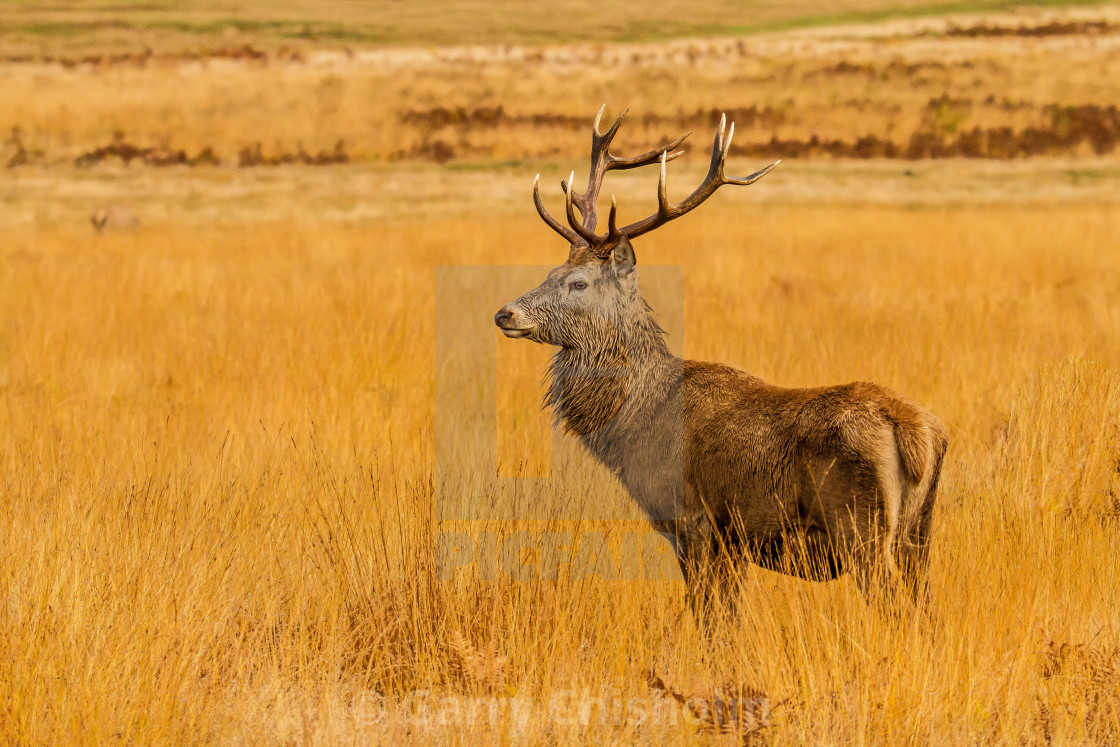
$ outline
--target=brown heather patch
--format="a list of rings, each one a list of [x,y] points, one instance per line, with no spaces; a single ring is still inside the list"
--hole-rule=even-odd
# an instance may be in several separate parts
[[[292,164],[324,166],[347,164],[350,160],[344,140],[339,139],[331,150],[321,150],[314,154],[306,152],[300,144],[294,153],[281,153],[264,155],[260,142],[245,148],[238,153],[238,166],[243,168],[263,165],[274,166]]]
[[[1120,25],[1106,20],[1072,20],[1068,21],[1054,21],[1036,24],[1003,25],[984,23],[967,26],[950,25],[943,33],[948,37],[980,38],[1017,37],[1034,38],[1056,36],[1086,36],[1111,34],[1120,29]]]
[[[220,165],[220,161],[210,147],[205,147],[192,157],[184,151],[163,146],[157,147],[141,147],[128,142],[123,132],[115,132],[109,144],[79,155],[74,161],[75,166],[88,167],[112,159],[117,159],[126,166],[135,161],[146,165],[158,167],[180,165],[198,166],[203,165]]]
[[[1114,154],[1120,144],[1120,110],[1115,105],[1037,106],[1022,102],[998,101],[991,95],[980,101],[942,96],[926,102],[916,130],[905,139],[897,140],[870,134],[847,140],[814,134],[806,138],[782,138],[775,134],[764,140],[752,140],[752,131],[778,129],[788,120],[798,118],[797,111],[788,108],[758,107],[729,108],[725,113],[742,134],[732,143],[732,155],[754,158],[834,158],[919,160],[949,158],[1009,159]],[[495,146],[484,144],[498,133],[510,130],[588,132],[593,118],[556,113],[510,114],[501,105],[493,107],[437,107],[426,110],[408,110],[399,115],[400,126],[414,133],[415,141],[409,148],[385,154],[389,161],[413,160],[440,163],[463,159],[484,160],[496,158],[499,152]],[[109,161],[157,166],[208,166],[236,163],[239,167],[273,166],[293,164],[323,166],[350,163],[353,159],[344,139],[311,154],[299,143],[294,151],[276,150],[267,153],[260,142],[241,147],[235,157],[221,156],[214,146],[203,146],[194,154],[168,146],[141,146],[130,142],[118,131],[109,144],[82,153],[73,160],[76,165],[86,167]],[[641,131],[671,133],[687,131],[703,133],[717,126],[723,111],[711,109],[673,116],[647,112],[633,117],[631,124]],[[5,143],[7,168],[53,162],[49,153],[28,148],[18,125]],[[1039,123],[1018,129],[1010,126],[963,127],[973,110],[1004,111],[1017,118],[1028,116]],[[536,145],[517,154],[520,159],[554,158],[561,155],[542,133]],[[869,101],[848,101],[842,106],[863,111],[873,105]],[[700,138],[683,146],[686,151],[698,146]]]
[[[219,60],[266,63],[270,62],[299,63],[305,60],[304,52],[299,49],[283,46],[275,50],[263,50],[249,44],[235,46],[228,46],[211,49],[204,48],[196,51],[166,52],[157,53],[147,47],[138,52],[124,52],[101,54],[89,54],[78,57],[55,56],[48,53],[15,55],[9,55],[0,59],[0,64],[35,64],[58,65],[69,71],[82,66],[98,69],[121,66],[137,67],[178,65],[185,62],[205,62]]]

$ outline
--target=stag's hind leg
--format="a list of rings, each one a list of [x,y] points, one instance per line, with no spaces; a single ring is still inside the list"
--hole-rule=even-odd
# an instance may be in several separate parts
[[[886,603],[899,579],[894,549],[898,533],[899,508],[901,499],[901,484],[898,477],[897,457],[889,453],[881,459],[861,461],[853,460],[837,466],[835,479],[821,486],[822,501],[829,507],[826,524],[833,549],[844,569],[850,571],[863,596],[870,602],[880,605]]]
[[[850,568],[853,578],[866,600],[877,605],[886,604],[898,582],[899,574],[893,551],[894,534],[876,512],[868,511],[865,516],[853,518],[850,538],[842,551],[846,559],[845,565]]]
[[[934,510],[944,452],[943,446],[935,456],[932,469],[923,495],[913,497],[921,502],[917,509],[917,516],[913,526],[905,536],[900,538],[896,553],[904,582],[910,592],[915,603],[919,605],[928,595],[929,555],[929,546],[932,530]]]

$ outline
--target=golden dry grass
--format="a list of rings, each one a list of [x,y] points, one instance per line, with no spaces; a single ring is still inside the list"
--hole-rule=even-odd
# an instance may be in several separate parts
[[[778,384],[797,386],[867,379],[890,386],[927,406],[950,425],[952,444],[937,511],[929,614],[912,618],[867,607],[850,580],[818,585],[752,570],[735,621],[697,631],[664,540],[651,535],[618,484],[569,440],[554,434],[539,407],[548,349],[499,337],[489,316],[563,258],[566,248],[532,213],[528,186],[539,169],[554,207],[556,178],[583,162],[587,119],[603,100],[634,107],[623,150],[659,140],[702,108],[772,106],[786,113],[777,131],[743,122],[736,141],[909,132],[924,127],[1034,127],[1047,104],[1105,109],[1116,97],[1118,35],[959,39],[940,21],[750,37],[746,54],[725,40],[519,49],[399,49],[347,56],[315,47],[295,63],[0,64],[1,123],[31,155],[0,178],[0,678],[0,743],[700,743],[718,739],[787,744],[1118,744],[1120,736],[1120,290],[1117,157],[1072,147],[1060,160],[898,162],[795,159],[747,190],[724,190],[701,210],[638,242],[641,280],[680,353],[739,365]],[[343,137],[358,163],[332,167],[160,169],[112,164],[77,169],[71,161],[118,130],[143,144],[215,149],[227,163],[256,140],[269,152],[327,148]],[[447,573],[446,538],[486,543],[548,538],[521,566],[482,548],[475,561]],[[231,33],[203,26],[158,37],[164,51],[211,38],[278,44],[284,24]],[[0,15],[31,23],[84,24],[106,12],[80,1],[53,11],[12,3]],[[654,206],[652,174],[611,175],[625,221]],[[135,209],[140,230],[96,234],[88,213],[110,201]],[[209,6],[192,14],[149,2],[131,20],[200,23],[221,14]],[[484,127],[463,118],[435,127],[432,111],[500,107],[512,118]],[[695,152],[672,165],[674,197],[701,179],[704,159]],[[297,0],[247,12],[246,21],[286,23],[312,6]],[[84,40],[96,51],[132,48],[134,31],[109,25]],[[315,4],[323,30],[353,21],[351,4]],[[1045,23],[1052,16],[1029,13],[987,23]],[[433,165],[437,141],[452,149],[452,164]],[[1114,20],[1114,9],[1053,16]],[[736,153],[733,173],[763,165]]]
[[[748,577],[741,620],[707,640],[688,625],[680,581],[479,579],[473,568],[446,581],[434,577],[433,532],[464,527],[432,519],[433,490],[464,478],[476,465],[434,464],[433,339],[446,320],[434,316],[433,267],[439,264],[552,263],[562,248],[529,213],[340,224],[303,218],[222,228],[167,223],[103,237],[61,225],[6,229],[0,251],[0,476],[6,509],[0,522],[4,603],[0,610],[0,731],[8,742],[385,742],[438,739],[530,742],[697,741],[710,731],[681,707],[640,723],[630,710],[614,721],[614,701],[652,708],[662,700],[647,682],[650,669],[694,701],[716,703],[712,688],[730,683],[767,694],[774,706],[762,734],[778,743],[1116,742],[1120,720],[1113,652],[1120,643],[1117,570],[1120,272],[1114,260],[1120,217],[1113,206],[926,208],[780,205],[729,209],[718,201],[639,245],[641,263],[683,265],[685,317],[673,323],[689,356],[727,361],[789,386],[872,378],[926,403],[953,428],[933,554],[931,620],[913,626],[867,609],[849,580],[818,586],[758,571]],[[488,524],[496,530],[577,528],[581,501],[621,518],[587,525],[615,541],[639,529],[617,484],[569,444],[550,457],[537,402],[545,349],[501,339],[487,328],[482,344],[504,364],[497,381],[507,476],[552,472],[567,479],[543,521]],[[449,300],[465,314],[497,306],[507,270],[495,266],[496,283]],[[606,716],[577,717],[583,695],[605,698]],[[481,708],[472,724],[451,708]]]

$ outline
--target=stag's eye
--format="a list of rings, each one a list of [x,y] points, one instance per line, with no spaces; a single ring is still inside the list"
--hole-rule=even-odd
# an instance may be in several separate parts
[[[578,291],[586,290],[589,284],[585,281],[576,281],[570,284],[570,289]]]

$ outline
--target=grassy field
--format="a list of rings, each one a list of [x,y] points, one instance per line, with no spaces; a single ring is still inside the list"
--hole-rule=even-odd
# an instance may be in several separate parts
[[[893,18],[1031,8],[1095,7],[1103,3],[1065,0],[939,0],[842,0],[824,5],[804,0],[751,2],[748,6],[728,0],[659,3],[636,15],[627,3],[562,0],[529,8],[511,0],[468,0],[451,4],[431,0],[397,3],[343,0],[274,0],[249,6],[222,0],[203,0],[185,5],[168,0],[109,5],[99,0],[63,0],[46,5],[26,0],[9,0],[0,11],[0,52],[12,55],[101,51],[176,50],[250,43],[263,46],[344,47],[379,45],[550,44],[560,41],[630,41],[738,34],[840,23],[873,22]]]
[[[850,579],[818,585],[752,569],[735,619],[702,632],[691,621],[679,575],[664,568],[666,543],[650,534],[616,481],[567,439],[553,433],[539,406],[549,350],[501,338],[489,317],[563,259],[567,249],[532,212],[529,187],[540,170],[550,206],[560,205],[555,180],[583,164],[590,113],[627,92],[635,120],[619,137],[622,151],[692,128],[701,147],[711,135],[706,111],[794,100],[777,134],[783,142],[824,134],[853,143],[890,103],[905,144],[944,92],[939,134],[1008,125],[1019,138],[1052,103],[1107,111],[1113,96],[1113,32],[962,38],[907,18],[902,24],[748,37],[765,55],[729,58],[723,41],[556,47],[533,63],[492,56],[468,73],[417,48],[362,62],[331,57],[293,62],[158,60],[69,67],[45,61],[0,63],[4,128],[18,127],[29,160],[0,171],[0,606],[0,741],[7,743],[477,743],[1114,744],[1120,741],[1120,242],[1120,174],[1114,152],[1095,152],[1092,135],[1064,150],[970,159],[795,156],[750,189],[727,188],[696,213],[637,241],[639,273],[680,354],[737,365],[784,386],[872,380],[899,390],[941,416],[952,432],[934,539],[928,616],[892,615],[866,605]],[[482,544],[462,569],[446,573],[446,536],[507,545],[527,531],[568,542],[555,567],[539,547],[520,578],[490,571]],[[160,168],[142,159],[73,163],[122,128],[133,142],[216,152],[221,164]],[[267,154],[327,148],[347,138],[349,164],[234,167],[238,150],[260,139]],[[654,206],[653,172],[609,176],[625,220]],[[62,23],[109,14],[83,2],[46,12],[10,2],[3,15]],[[128,206],[140,219],[138,230],[94,232],[88,213],[106,202]],[[233,17],[232,5],[186,13],[149,2],[129,20]],[[710,715],[734,696],[752,704],[737,733],[719,735]],[[433,110],[485,106],[510,116],[487,124],[467,116],[433,129]],[[702,176],[697,152],[672,165],[671,190],[680,196]],[[518,520],[452,521],[450,509],[522,511]],[[760,6],[757,24],[783,24],[820,14],[809,6],[781,17],[777,6]],[[309,17],[296,2],[253,13],[258,21]],[[325,3],[313,21],[348,23],[351,5]],[[611,556],[592,573],[576,558],[599,543]],[[752,172],[766,153],[736,152],[729,170]],[[1027,102],[1002,121],[987,97]],[[1010,28],[1003,15],[969,20],[961,28]],[[743,127],[744,143],[765,143],[772,135],[760,124]],[[648,61],[599,69],[601,60],[635,54]],[[420,147],[439,139],[454,151],[445,160]],[[692,65],[673,66],[690,43],[700,56]],[[543,85],[559,69],[568,77],[553,93]],[[625,566],[639,544],[645,573]]]
[[[956,155],[1011,160],[1038,156],[1115,159],[1120,139],[1120,10],[1113,8],[1032,10],[988,16],[896,20],[885,24],[818,28],[736,37],[619,44],[573,43],[546,46],[360,47],[343,51],[317,47],[283,54],[235,47],[206,53],[199,47],[152,55],[37,58],[1,65],[0,166],[130,163],[255,166],[298,161],[377,163],[428,161],[478,163],[532,159],[566,159],[583,152],[592,116],[605,101],[611,117],[628,106],[634,113],[624,138],[629,147],[650,147],[661,139],[694,130],[693,146],[706,153],[708,135],[726,111],[737,124],[733,154],[755,158],[890,158],[915,160]]]
[[[688,626],[680,582],[434,579],[432,488],[475,467],[447,462],[433,475],[433,264],[557,261],[562,253],[535,218],[509,216],[338,224],[309,220],[246,224],[236,230],[154,224],[136,233],[99,236],[64,228],[6,230],[3,245],[1,407],[4,577],[1,729],[14,741],[378,740],[423,739],[424,721],[395,703],[407,694],[522,697],[538,704],[520,736],[526,740],[694,739],[703,732],[691,724],[555,723],[546,704],[560,692],[651,699],[644,672],[652,668],[689,694],[729,681],[760,689],[778,703],[768,735],[778,742],[1019,741],[1108,741],[1117,735],[1117,574],[1118,270],[1113,258],[1120,227],[1115,207],[1016,208],[780,207],[728,210],[715,206],[641,244],[641,262],[684,265],[683,353],[733,363],[787,385],[872,378],[924,402],[951,424],[954,443],[944,481],[933,560],[932,622],[912,628],[868,611],[850,581],[816,586],[760,572],[750,577],[740,623],[719,633],[715,647]],[[504,366],[498,378],[507,474],[563,473],[571,481],[546,528],[570,527],[572,500],[627,516],[625,496],[602,470],[572,449],[551,458],[537,405],[546,350],[490,339]],[[492,677],[463,672],[458,636],[507,663]],[[364,725],[350,706],[362,691],[379,691],[391,705],[386,720]],[[501,742],[513,721],[429,728]],[[487,310],[506,300],[490,289],[472,302]],[[613,536],[641,526],[622,519],[606,524]]]

